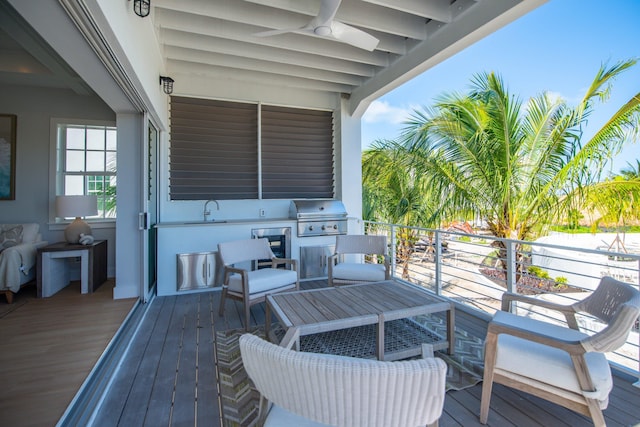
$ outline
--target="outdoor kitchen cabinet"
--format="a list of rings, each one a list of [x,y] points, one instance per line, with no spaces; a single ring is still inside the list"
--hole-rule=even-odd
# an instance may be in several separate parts
[[[328,257],[333,254],[337,235],[347,234],[348,223],[346,210],[344,205],[340,200],[324,199],[303,199],[299,200],[291,200],[289,214],[290,218],[297,220],[297,237],[300,253],[299,271],[301,280],[326,278],[328,274]]]
[[[221,285],[221,277],[218,259],[217,258],[217,252],[203,252],[201,253],[187,253],[177,254],[177,291],[181,291],[208,288]]]
[[[178,276],[178,255],[189,254],[213,253],[217,251],[218,243],[234,240],[251,238],[251,230],[260,227],[295,227],[295,222],[288,219],[259,220],[243,220],[211,223],[174,223],[168,222],[156,224],[157,234],[157,296],[164,296],[195,292],[206,292],[220,289],[223,281],[222,270],[222,264],[216,258],[215,269],[211,266],[211,271],[218,271],[219,277],[211,285],[211,275],[202,276],[203,264],[211,264],[212,260],[201,259],[196,256],[196,260],[185,257],[190,267]],[[178,283],[183,277],[187,278],[179,286]]]
[[[307,279],[326,278],[328,274],[328,257],[334,253],[335,249],[335,245],[315,245],[313,246],[306,246],[300,247],[300,279]]]

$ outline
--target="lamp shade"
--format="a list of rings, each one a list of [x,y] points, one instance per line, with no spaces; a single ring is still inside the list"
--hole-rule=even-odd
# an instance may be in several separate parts
[[[68,195],[66,196],[57,196],[55,204],[56,216],[62,218],[92,216],[97,215],[97,196],[93,195]]]
[[[90,226],[79,217],[97,215],[97,196],[87,195],[73,195],[71,196],[57,196],[55,204],[56,212],[56,216],[62,218],[75,217],[74,221],[66,227],[64,234],[68,243],[74,244],[78,244],[82,235],[91,235],[92,232]]]

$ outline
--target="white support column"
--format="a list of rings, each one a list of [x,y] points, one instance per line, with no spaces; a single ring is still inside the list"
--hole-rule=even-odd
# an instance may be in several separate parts
[[[361,151],[361,118],[349,115],[348,110],[349,101],[343,97],[340,100],[340,107],[335,116],[336,160],[336,197],[342,200],[350,217],[362,219],[362,175],[361,160],[362,156]]]
[[[139,229],[139,212],[143,211],[141,204],[144,187],[141,176],[143,132],[143,124],[144,118],[142,114],[117,114],[117,208],[116,231],[116,279],[114,291],[114,299],[139,297],[140,293],[144,264],[147,260],[142,259],[142,233]]]

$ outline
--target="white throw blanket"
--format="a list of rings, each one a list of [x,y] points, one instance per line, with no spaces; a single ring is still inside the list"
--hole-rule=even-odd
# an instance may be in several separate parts
[[[0,291],[9,290],[15,292],[19,291],[23,277],[27,276],[31,268],[33,268],[36,262],[36,246],[32,244],[22,244],[3,250],[0,254]]]

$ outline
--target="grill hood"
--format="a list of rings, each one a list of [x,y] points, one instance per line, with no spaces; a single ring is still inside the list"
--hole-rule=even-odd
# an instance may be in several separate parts
[[[289,218],[300,220],[317,220],[340,219],[346,219],[347,213],[344,205],[341,201],[330,199],[304,199],[300,200],[291,200]]]

